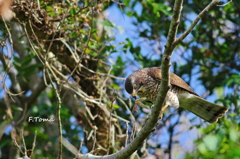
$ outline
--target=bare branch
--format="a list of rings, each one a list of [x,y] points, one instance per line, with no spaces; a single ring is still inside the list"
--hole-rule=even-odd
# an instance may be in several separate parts
[[[61,159],[62,157],[62,126],[60,113],[61,105],[62,101],[61,100],[59,91],[58,91],[56,86],[54,84],[51,78],[49,71],[47,69],[47,73],[51,82],[51,84],[56,94],[57,98],[57,113],[58,125],[59,141],[59,146],[58,159]],[[50,70],[52,74],[55,75],[52,70],[51,68]],[[53,77],[55,77],[56,80],[57,78],[55,76]],[[58,85],[58,82],[57,83]]]
[[[231,3],[233,1],[231,0],[230,1],[226,3],[221,5],[216,5],[219,7],[223,7]]]
[[[24,150],[24,156],[27,156],[27,151],[25,142],[24,137],[23,130],[21,130],[21,136],[23,144]]]
[[[14,96],[21,95],[23,93],[24,93],[21,89],[20,83],[19,83],[17,79],[16,74],[13,70],[13,68],[12,70],[13,65],[10,59],[8,58],[10,57],[5,56],[3,52],[1,50],[0,55],[0,59],[3,65],[3,66],[10,78],[12,83],[12,87],[15,92],[16,93],[9,92],[11,91],[7,89],[5,85],[5,81],[3,84],[3,89],[4,87],[6,91],[10,96]],[[6,74],[4,79],[5,80],[6,78]]]
[[[125,147],[127,147],[128,139],[128,123],[126,121],[126,134]]]
[[[189,34],[193,29],[199,21],[210,9],[211,8],[216,5],[216,4],[220,2],[220,0],[213,0],[202,12],[201,11],[197,17],[186,31],[177,39],[176,40],[174,43],[174,47],[175,47]]]
[[[24,154],[24,153],[21,149],[21,148],[18,144],[16,140],[17,139],[12,139],[13,145],[17,147],[22,154]]]
[[[36,141],[37,131],[35,131],[34,135],[34,139],[32,147],[32,152],[33,152],[36,145]]]
[[[21,136],[23,143],[24,149],[24,153],[21,149],[21,148],[16,141],[16,139],[12,139],[13,143],[20,151],[24,156],[23,158],[17,158],[20,159],[30,159],[31,156],[34,150],[36,144],[36,140],[37,132],[35,131],[33,144],[32,149],[29,149],[27,150],[25,143],[23,132],[22,130],[21,132]]]

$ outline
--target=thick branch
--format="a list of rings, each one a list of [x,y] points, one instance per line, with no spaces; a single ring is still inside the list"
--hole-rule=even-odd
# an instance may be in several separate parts
[[[163,101],[164,101],[168,90],[169,90],[170,82],[169,83],[170,76],[169,78],[170,71],[169,69],[171,64],[170,62],[173,49],[174,49],[174,47],[173,45],[176,38],[177,31],[180,20],[180,15],[181,13],[183,0],[176,0],[174,5],[173,14],[167,39],[167,43],[166,43],[164,52],[161,65],[162,70],[161,71],[162,78],[161,83],[160,90],[157,97],[154,108],[156,109],[156,113],[160,113],[158,112],[162,109]]]

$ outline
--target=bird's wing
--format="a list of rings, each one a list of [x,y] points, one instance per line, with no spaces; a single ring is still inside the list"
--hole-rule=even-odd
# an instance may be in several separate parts
[[[189,92],[198,96],[199,96],[199,95],[195,93],[191,87],[182,79],[180,77],[173,73],[170,73],[170,84],[177,86]],[[162,79],[161,72],[161,68],[155,67],[151,67],[153,68],[149,68],[148,75],[152,77],[152,78],[156,80],[160,80]]]
[[[228,111],[228,108],[227,108],[223,106],[212,103],[205,100],[199,97],[192,94],[191,94],[186,98],[179,98],[180,106],[181,107],[188,110],[206,121],[210,123],[214,123]]]

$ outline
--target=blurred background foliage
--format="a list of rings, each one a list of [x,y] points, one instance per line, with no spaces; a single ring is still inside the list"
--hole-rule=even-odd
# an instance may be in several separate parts
[[[132,113],[134,102],[124,90],[124,78],[139,68],[159,66],[164,48],[172,14],[173,1],[141,0],[124,0],[120,2],[104,1],[57,1],[41,0],[37,2],[15,0],[12,8],[16,15],[5,27],[4,21],[0,21],[1,59],[1,80],[3,84],[0,94],[0,116],[1,126],[0,155],[3,159],[19,157],[19,152],[11,143],[14,137],[20,144],[19,133],[24,129],[25,140],[28,148],[32,146],[34,131],[38,132],[36,147],[32,158],[56,158],[58,151],[58,129],[57,122],[28,122],[28,117],[56,118],[57,105],[58,97],[51,84],[55,85],[62,99],[61,114],[63,136],[78,149],[81,139],[83,143],[81,152],[86,153],[95,148],[100,148],[99,155],[114,153],[124,147],[126,136],[126,129],[129,136],[128,143],[132,140],[136,132],[143,126],[149,110],[139,108],[138,112]],[[235,1],[225,6],[216,6],[208,12],[190,34],[177,48],[173,54],[171,71],[183,78],[199,95],[208,100],[229,107],[229,112],[216,123],[209,124],[181,108],[177,110],[171,109],[171,113],[164,116],[144,145],[139,145],[138,155],[142,158],[200,158],[204,159],[217,158],[222,159],[229,158],[240,159],[240,120],[239,116],[240,102],[240,27],[240,2]],[[183,5],[183,9],[177,37],[186,30],[196,17],[198,13],[211,2],[209,1],[186,0]],[[71,158],[72,154],[64,147],[63,158]],[[22,95],[11,95],[8,91],[12,93]],[[11,46],[11,37],[14,42]]]

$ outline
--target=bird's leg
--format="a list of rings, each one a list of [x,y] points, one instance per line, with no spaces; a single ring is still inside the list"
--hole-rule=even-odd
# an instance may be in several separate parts
[[[163,105],[159,115],[159,118],[162,119],[164,111],[164,110],[170,105],[167,104]]]
[[[145,98],[147,97],[145,97],[135,100],[135,103],[143,108],[149,109],[150,108],[142,103],[141,102],[147,99]]]
[[[150,108],[142,103],[142,101],[146,100],[146,97],[145,97],[135,100],[135,104],[136,104],[142,107],[143,108],[150,109]],[[165,109],[170,105],[167,104],[163,105],[163,106],[160,112],[159,118],[161,118],[162,120],[163,114],[165,110]]]

